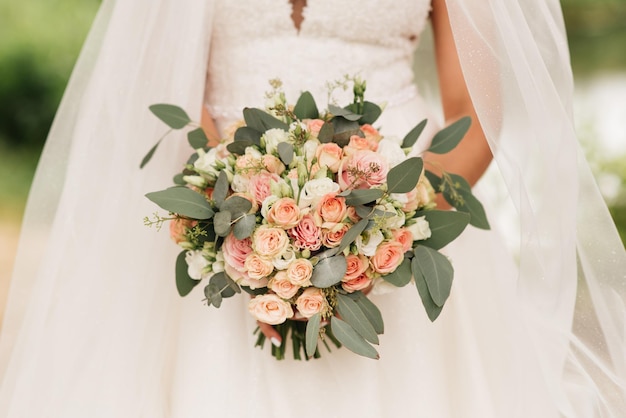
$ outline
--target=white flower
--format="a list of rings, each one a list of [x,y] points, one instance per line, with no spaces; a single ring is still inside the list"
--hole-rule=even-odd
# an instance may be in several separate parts
[[[188,265],[188,273],[191,278],[197,280],[203,279],[207,275],[202,271],[208,266],[209,262],[203,257],[201,250],[197,250],[195,251],[188,251],[185,256],[185,260]]]
[[[317,149],[320,144],[319,140],[315,138],[311,138],[305,142],[303,146],[304,150],[304,154],[306,157],[309,166],[315,156],[316,152]]]
[[[281,129],[275,128],[266,131],[262,137],[265,143],[266,152],[272,154],[276,154],[277,150],[278,144],[282,142],[289,142],[289,133]]]
[[[189,175],[187,176],[183,176],[183,181],[192,185],[201,188],[205,188],[207,185],[207,180],[200,176]]]
[[[300,208],[304,208],[308,206],[315,207],[321,198],[328,193],[337,192],[340,190],[340,186],[329,178],[324,178],[311,180],[305,183],[302,189],[300,199]]]
[[[289,247],[279,256],[272,259],[272,263],[277,270],[286,270],[291,263],[296,259],[296,252],[290,244]]]
[[[380,230],[373,231],[375,232],[369,231],[364,232],[356,238],[355,243],[359,252],[369,257],[374,256],[377,246],[384,240],[384,236]],[[365,240],[363,237],[365,234]]]
[[[222,251],[218,251],[216,255],[215,260],[212,264],[211,268],[213,273],[216,273],[223,272],[225,268],[225,261],[224,256]]]
[[[238,193],[243,193],[248,192],[249,180],[249,179],[241,175],[237,174],[236,173],[233,177],[231,185],[232,190]]]
[[[273,204],[280,199],[280,197],[272,195],[269,196],[263,200],[261,209],[261,213],[263,217],[263,218],[267,218],[267,216],[268,212]]]
[[[407,229],[411,232],[413,236],[413,240],[424,240],[431,237],[431,232],[428,221],[425,218],[425,216],[422,216],[415,219],[417,222],[407,227]]]
[[[260,160],[263,156],[263,154],[254,147],[250,146],[245,148],[245,154],[246,156],[256,160]]]
[[[391,293],[398,289],[398,288],[380,277],[373,279],[371,293],[369,294],[374,295],[382,295]]]
[[[405,216],[404,212],[395,208],[392,202],[387,201],[383,204],[376,205],[376,209],[378,209],[385,212],[384,224],[385,228],[390,229],[397,229],[403,227],[405,223]],[[395,216],[390,216],[390,214],[395,214]]]
[[[406,159],[406,155],[400,146],[397,142],[390,138],[384,137],[378,144],[378,154],[382,155],[386,159],[388,163],[390,168],[396,166]]]
[[[216,177],[220,174],[215,167],[217,156],[217,148],[213,148],[206,153],[201,149],[197,150],[199,157],[194,163],[194,168],[199,172],[205,174],[210,174]]]

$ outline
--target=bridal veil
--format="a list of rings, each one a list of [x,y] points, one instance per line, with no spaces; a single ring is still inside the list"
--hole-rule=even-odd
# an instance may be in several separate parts
[[[192,119],[199,120],[211,32],[212,2],[188,0],[104,0],[70,81],[42,155],[28,203],[0,344],[0,411],[19,416],[22,405],[30,402],[33,391],[43,405],[65,417],[88,406],[108,417],[120,410],[131,416],[163,416],[168,400],[149,398],[166,386],[171,372],[158,367],[176,346],[162,337],[164,328],[175,326],[179,314],[174,290],[159,291],[164,273],[153,260],[174,256],[175,246],[154,239],[140,221],[153,210],[144,193],[162,188],[184,160],[174,135],[165,139],[150,169],[138,170],[138,163],[154,139],[163,135],[163,125],[146,110],[150,104],[161,102],[175,103],[189,111]],[[565,32],[558,0],[490,1],[447,0],[452,27],[468,87],[517,217],[516,255],[519,261],[518,294],[526,309],[528,331],[533,337],[534,354],[563,417],[618,417],[626,408],[626,345],[625,340],[626,254],[578,145],[571,113],[573,84]],[[62,367],[50,359],[64,358]]]

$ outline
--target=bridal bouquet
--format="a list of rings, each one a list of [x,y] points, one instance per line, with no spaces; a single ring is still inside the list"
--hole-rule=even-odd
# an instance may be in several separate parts
[[[379,358],[374,346],[383,332],[382,314],[366,295],[371,288],[385,284],[401,287],[413,282],[431,321],[437,319],[450,293],[454,270],[448,258],[437,251],[456,238],[469,223],[481,228],[489,228],[483,209],[462,177],[446,172],[440,177],[425,169],[422,157],[406,157],[427,123],[423,120],[400,141],[384,137],[373,125],[383,110],[375,104],[364,100],[365,82],[356,79],[353,87],[354,101],[344,107],[329,105],[327,110],[320,112],[310,92],[303,93],[293,107],[287,103],[279,86],[275,84],[265,109],[244,108],[243,119],[232,131],[231,137],[211,149],[201,127],[187,133],[193,152],[182,172],[174,177],[175,186],[146,196],[171,215],[144,219],[148,225],[170,221],[170,235],[183,249],[176,262],[176,286],[181,297],[190,293],[195,286],[204,283],[204,302],[219,308],[223,300],[243,291],[250,293],[249,312],[255,319],[274,326],[283,338],[281,346],[272,348],[272,355],[282,360],[290,335],[295,359],[319,357],[318,343],[329,340],[365,357]],[[435,134],[428,151],[443,154],[454,148],[469,128],[469,118],[464,118]],[[154,114],[174,130],[193,125],[186,113],[174,105],[159,104],[149,107]],[[433,197],[440,192],[457,211],[436,211]],[[150,159],[158,144],[145,156],[142,166]],[[259,332],[258,345],[263,345],[265,337]]]

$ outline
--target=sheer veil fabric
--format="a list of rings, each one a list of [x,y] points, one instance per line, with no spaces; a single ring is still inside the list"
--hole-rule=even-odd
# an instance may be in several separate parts
[[[176,333],[180,316],[176,293],[159,291],[164,273],[153,260],[175,257],[176,249],[164,240],[147,239],[141,218],[154,210],[143,194],[164,187],[186,157],[173,137],[164,140],[151,165],[159,170],[138,170],[138,162],[164,127],[144,109],[156,102],[176,103],[189,111],[192,119],[199,120],[213,17],[211,1],[138,0],[131,2],[105,0],[73,74],[41,158],[29,200],[0,345],[0,369],[3,376],[0,398],[1,416],[91,416],[170,417],[168,391],[177,370],[161,367],[177,348],[177,340],[164,337]],[[562,417],[618,417],[626,408],[626,346],[625,342],[626,254],[576,141],[572,118],[572,76],[559,2],[555,0],[483,1],[447,0],[453,31],[470,92],[519,222],[517,295],[523,303],[532,353]],[[146,285],[146,278],[154,278],[153,287]]]

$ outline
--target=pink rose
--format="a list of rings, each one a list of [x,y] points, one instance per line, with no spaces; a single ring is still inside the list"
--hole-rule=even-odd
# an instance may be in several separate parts
[[[408,229],[404,228],[398,228],[400,229],[391,230],[395,241],[399,242],[402,246],[404,252],[411,250],[413,243],[413,234]]]
[[[343,221],[346,216],[347,208],[344,197],[337,197],[337,193],[328,193],[321,198],[316,207],[316,214],[325,222],[337,223]]]
[[[197,225],[197,221],[181,218],[176,218],[170,222],[169,229],[171,239],[177,244],[186,241],[186,235],[190,229]]]
[[[322,242],[326,247],[333,248],[339,246],[345,234],[349,229],[349,224],[337,223],[331,229],[322,228]]]
[[[348,206],[347,211],[347,216],[350,221],[355,224],[359,222],[362,218],[357,214],[356,209],[354,206]]]
[[[299,249],[308,249],[312,251],[320,250],[322,244],[321,239],[321,228],[316,223],[313,214],[306,214],[301,219],[298,225],[288,231],[294,239],[294,246]]]
[[[319,136],[319,132],[324,123],[324,121],[319,119],[309,119],[311,120],[306,120],[306,129],[315,137]]]
[[[246,258],[244,265],[246,272],[251,279],[259,280],[267,277],[273,272],[274,268],[273,264],[271,260],[267,260],[261,257],[255,253],[250,253]]]
[[[256,166],[255,161],[251,156],[247,155],[242,155],[236,158],[235,165],[235,172],[247,178],[254,172],[253,168]]]
[[[303,287],[310,286],[311,284],[310,280],[312,276],[313,270],[313,265],[308,259],[300,258],[293,261],[288,267],[286,271],[287,276],[291,283],[298,286]]]
[[[232,232],[225,238],[222,248],[225,261],[228,265],[241,272],[245,271],[244,264],[248,254],[252,253],[251,239],[247,238],[240,240],[237,239]]]
[[[383,274],[387,274],[393,272],[400,264],[404,258],[404,254],[403,245],[396,241],[389,241],[381,244],[377,247],[376,252],[370,259],[370,263],[374,271]]]
[[[357,152],[363,150],[370,150],[375,151],[377,149],[371,149],[370,144],[366,138],[356,135],[350,136],[350,140],[347,146],[345,146],[343,150],[345,155],[348,156],[352,155]]]
[[[280,256],[288,249],[289,243],[289,239],[285,231],[280,228],[276,228],[265,225],[256,228],[253,234],[252,247],[256,253],[262,257],[270,259]]]
[[[338,181],[342,190],[351,189],[365,189],[385,183],[389,168],[387,163],[383,157],[375,152],[371,151],[359,151],[344,160],[343,159],[338,172]]]
[[[302,316],[309,318],[318,313],[322,313],[328,309],[328,303],[321,289],[312,287],[311,287],[304,290],[302,294],[296,299],[296,307]]]
[[[267,219],[270,224],[276,225],[284,229],[288,229],[292,228],[298,224],[300,220],[300,210],[295,200],[290,198],[282,198],[273,203],[267,214]]]
[[[298,291],[300,287],[290,281],[286,272],[284,271],[279,271],[269,282],[269,288],[275,293],[279,296],[284,299],[290,299],[295,296]]]
[[[285,301],[275,294],[267,294],[257,296],[249,302],[248,309],[251,314],[259,321],[272,325],[282,324],[287,319],[293,316],[293,310],[290,303]]]
[[[355,279],[365,272],[368,267],[368,258],[361,254],[357,255],[349,254],[346,258],[347,267],[345,276],[341,281],[349,281]]]
[[[250,192],[255,198],[259,202],[263,202],[267,197],[271,195],[270,185],[271,181],[280,182],[281,178],[277,174],[273,173],[265,172],[261,172],[251,177],[249,183]]]
[[[342,288],[348,292],[351,293],[355,291],[367,289],[372,283],[372,278],[364,272],[355,278],[346,281],[342,281]]]
[[[319,145],[316,151],[317,163],[320,167],[326,166],[331,171],[335,174],[338,170],[343,156],[343,151],[341,147],[335,143],[332,142]]]

